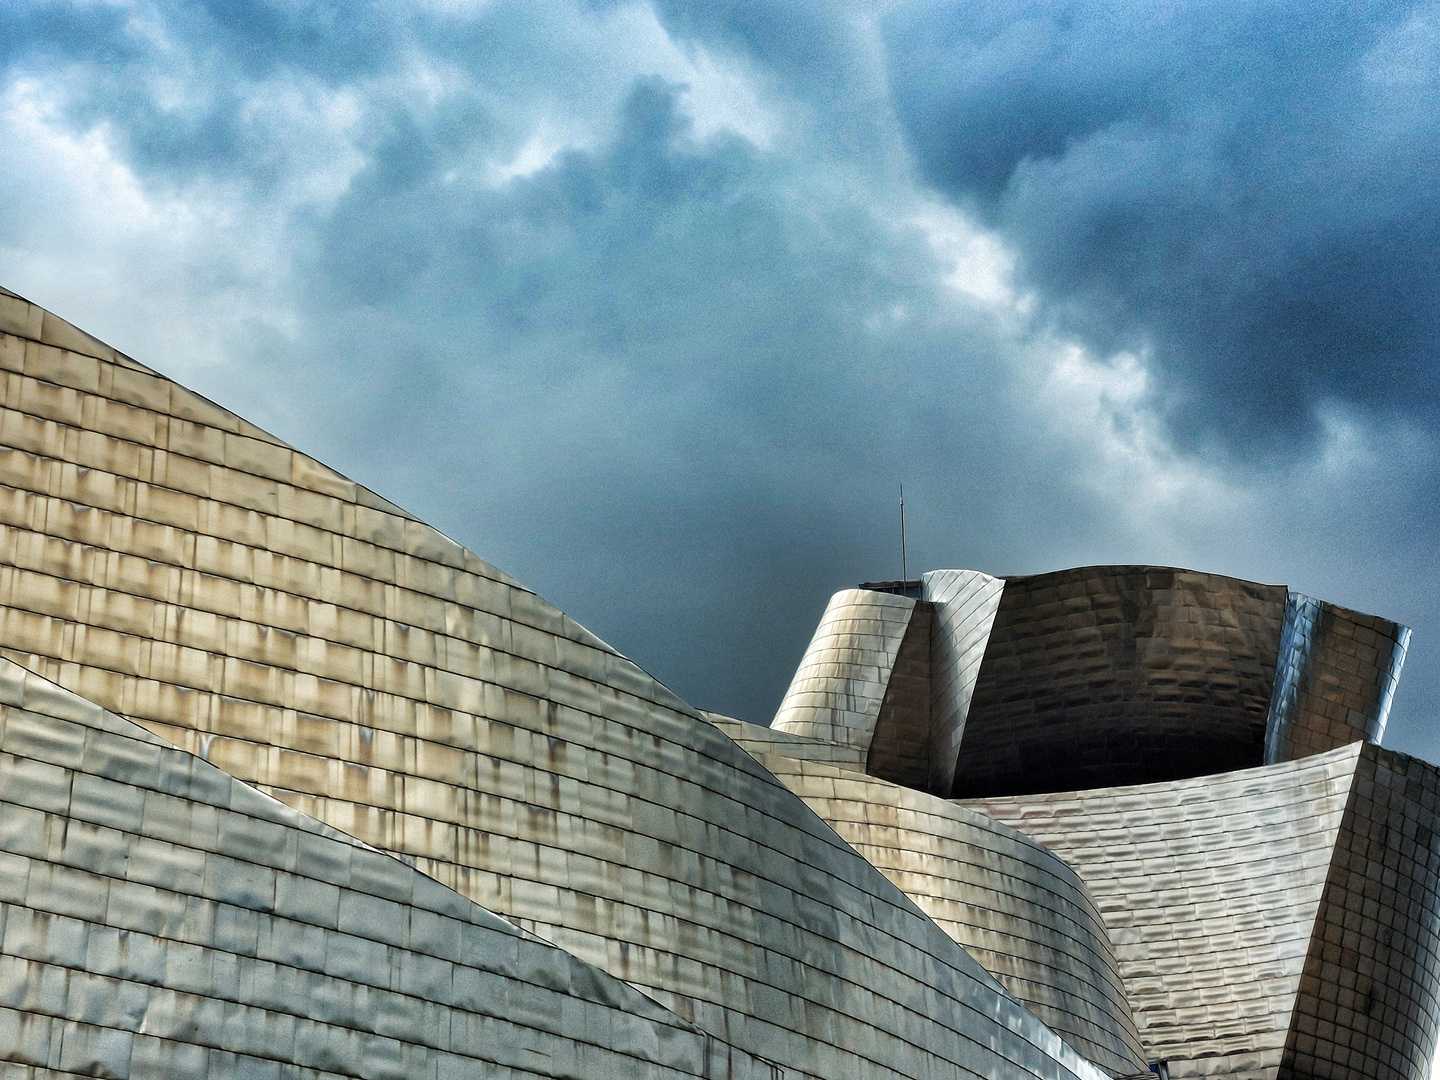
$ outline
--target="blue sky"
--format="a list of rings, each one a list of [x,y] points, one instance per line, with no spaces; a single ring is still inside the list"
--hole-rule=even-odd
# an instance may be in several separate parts
[[[899,572],[895,487],[906,484],[910,568],[969,567],[1003,575],[1106,562],[1168,563],[1277,583],[1408,623],[1416,630],[1386,743],[1440,761],[1440,593],[1436,461],[1440,422],[1440,6],[1433,4],[783,2],[125,2],[21,3],[0,9],[0,281],[259,423],[427,519],[537,589],[699,706],[766,722],[832,590]]]

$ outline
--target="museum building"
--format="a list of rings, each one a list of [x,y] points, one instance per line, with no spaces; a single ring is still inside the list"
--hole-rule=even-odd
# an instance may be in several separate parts
[[[706,1078],[710,1080],[1219,1077],[1427,1080],[1440,1024],[1439,769],[1379,746],[1410,631],[1273,585],[1172,568],[1109,565],[1010,579],[951,569],[839,591],[831,601],[771,726],[700,712],[518,582],[389,502],[16,295],[0,296],[0,1077]]]

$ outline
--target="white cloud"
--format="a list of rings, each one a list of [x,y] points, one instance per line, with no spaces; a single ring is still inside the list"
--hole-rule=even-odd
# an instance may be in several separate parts
[[[103,122],[78,133],[63,121],[62,103],[54,89],[35,79],[13,81],[0,98],[0,140],[8,149],[0,164],[0,191],[7,206],[0,242],[7,286],[55,310],[113,344],[180,375],[228,362],[227,330],[260,320],[279,332],[293,333],[297,317],[280,302],[290,265],[283,222],[255,215],[241,194],[199,181],[183,192],[149,188],[117,151],[111,131]]]
[[[548,166],[562,151],[574,145],[556,134],[545,119],[541,118],[536,123],[534,131],[513,158],[503,163],[489,163],[487,170],[488,186],[499,187],[515,179],[529,176]]]
[[[921,210],[908,219],[908,223],[918,227],[925,235],[936,256],[947,269],[944,280],[948,286],[996,308],[1010,308],[1022,315],[1028,313],[1031,305],[1029,298],[1016,296],[1013,282],[1015,259],[997,235],[977,228],[955,208],[936,202],[926,202]]]
[[[731,132],[744,138],[761,149],[768,148],[787,126],[782,107],[769,100],[757,72],[743,68],[738,60],[719,58],[696,43],[677,43],[665,30],[648,4],[636,3],[620,7],[609,18],[605,33],[629,44],[629,58],[635,75],[654,75],[686,87],[682,100],[699,139],[707,139],[721,132]]]

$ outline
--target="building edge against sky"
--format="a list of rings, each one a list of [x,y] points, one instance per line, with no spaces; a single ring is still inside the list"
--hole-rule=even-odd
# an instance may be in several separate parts
[[[1436,838],[1440,769],[1378,747],[1410,635],[1407,628],[1273,586],[1167,567],[1109,565],[1001,580],[973,571],[935,571],[916,581],[878,583],[834,594],[770,730],[730,722],[731,733],[757,750],[798,759],[774,770],[939,920],[949,895],[974,895],[978,874],[946,890],[929,881],[947,850],[933,821],[975,810],[1038,841],[1073,869],[1100,913],[1145,1055],[1176,1077],[1429,1077],[1440,1018],[1440,863]],[[836,767],[866,772],[871,788],[852,782],[828,799],[812,778]],[[852,810],[880,780],[931,791],[871,798],[886,810]],[[845,748],[843,761],[794,746],[821,741]]]
[[[1161,567],[1094,567],[1017,580],[938,570],[916,585],[838,593],[771,729],[701,714],[530,591],[388,502],[13,294],[0,294],[0,678],[0,851],[9,860],[0,951],[0,1051],[25,1075],[418,1075],[799,1077],[1132,1076],[1162,1067],[1175,1077],[1425,1077],[1437,1024],[1436,769],[1377,747],[1409,631],[1273,587]]]
[[[1006,992],[991,974],[750,755],[644,672],[507,576],[377,496],[20,298],[0,295],[0,363],[5,383],[0,439],[0,655],[145,729],[308,816],[388,854],[599,970],[637,987],[677,1018],[787,1076],[976,1076],[1097,1077],[1103,1074]],[[235,997],[209,999],[196,1024],[169,1029],[172,1041],[213,1039],[251,1014]],[[239,912],[242,942],[198,963],[222,964],[246,982],[270,977],[248,942],[254,919]],[[362,1008],[370,993],[356,981],[340,1018],[367,1038],[389,1036],[390,1013]],[[374,1075],[364,1040],[340,1040],[320,1054],[331,1074]],[[264,1003],[267,1023],[298,1025],[316,1005],[308,994],[277,994]],[[585,1012],[562,1009],[538,1027],[559,1038],[595,1038]],[[542,1043],[515,1073],[573,1075]],[[69,1052],[52,1039],[26,1063],[57,1070]],[[405,963],[388,953],[387,990],[404,992]],[[84,927],[74,928],[76,976],[89,976]],[[18,1007],[44,997],[44,980],[18,983]],[[148,915],[106,909],[84,925],[99,926]],[[69,764],[36,752],[34,769],[56,776]],[[1103,1063],[1110,1076],[1145,1067],[1129,1057]],[[286,1075],[314,1066],[293,1057],[274,1062]],[[125,1022],[146,1030],[146,1006],[134,1005]],[[263,883],[250,899],[262,912],[272,901]],[[30,942],[4,938],[4,948],[22,957]]]

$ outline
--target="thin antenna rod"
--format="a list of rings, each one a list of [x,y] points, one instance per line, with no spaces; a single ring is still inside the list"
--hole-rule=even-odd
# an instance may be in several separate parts
[[[902,589],[908,581],[908,568],[906,556],[905,524],[903,490],[903,483],[900,486],[900,526],[902,546]]]

